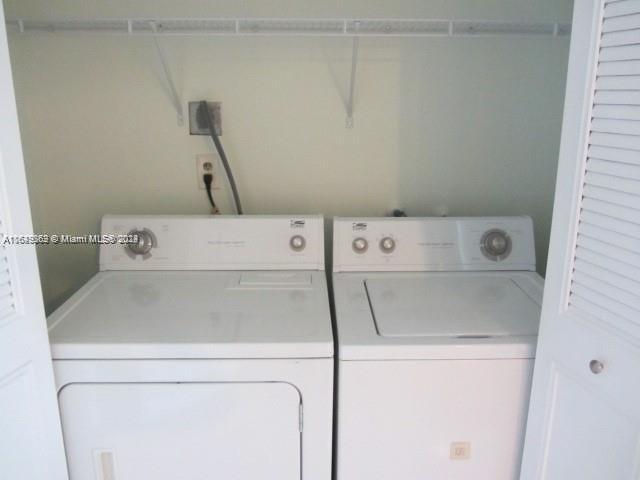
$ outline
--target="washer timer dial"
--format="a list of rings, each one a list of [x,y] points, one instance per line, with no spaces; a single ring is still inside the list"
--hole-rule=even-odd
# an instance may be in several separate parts
[[[490,260],[495,261],[500,261],[506,259],[511,252],[512,246],[512,242],[510,236],[505,231],[498,229],[492,229],[485,232],[482,237],[480,243],[480,248],[484,256]]]

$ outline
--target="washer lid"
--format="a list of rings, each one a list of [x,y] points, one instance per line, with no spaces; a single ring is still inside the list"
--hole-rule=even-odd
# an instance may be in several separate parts
[[[540,306],[525,292],[516,279],[509,276],[480,275],[471,276],[426,276],[419,278],[381,278],[367,279],[365,283],[375,324],[379,335],[385,337],[486,337],[532,335],[537,335]]]
[[[125,272],[100,272],[49,317],[51,346],[54,359],[146,359],[233,358],[306,358],[331,357],[333,352],[333,338],[324,272],[310,271],[213,272],[209,271],[129,271]]]
[[[542,301],[543,279],[534,272],[350,272],[334,273],[333,278],[339,360],[426,360],[449,359],[532,359],[535,355],[540,307]]]

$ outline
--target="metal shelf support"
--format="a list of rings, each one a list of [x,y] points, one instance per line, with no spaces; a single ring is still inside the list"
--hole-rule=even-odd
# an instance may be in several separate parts
[[[349,92],[347,100],[346,109],[347,116],[346,121],[346,128],[353,128],[354,123],[353,120],[354,104],[355,86],[357,67],[358,56],[359,40],[359,36],[354,36],[352,42],[352,48],[351,71],[350,77]]]
[[[164,75],[171,97],[172,102],[176,111],[177,117],[177,124],[180,126],[184,125],[184,114],[182,102],[175,86],[171,72],[166,59],[166,56],[158,38],[158,28],[156,22],[150,20],[149,25],[153,33],[152,37],[162,68]]]

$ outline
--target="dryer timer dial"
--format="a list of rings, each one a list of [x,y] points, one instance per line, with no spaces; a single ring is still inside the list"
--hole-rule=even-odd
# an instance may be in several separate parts
[[[153,232],[145,228],[141,230],[131,230],[128,235],[131,237],[136,237],[136,242],[127,244],[126,247],[129,252],[134,255],[145,255],[149,254],[153,247],[156,246],[156,241]]]
[[[306,239],[301,235],[295,235],[293,236],[292,236],[289,243],[292,250],[297,251],[295,252],[300,252],[305,249],[306,243]]]

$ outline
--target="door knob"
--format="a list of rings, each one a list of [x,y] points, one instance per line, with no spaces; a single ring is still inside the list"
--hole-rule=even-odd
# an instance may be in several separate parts
[[[589,362],[589,367],[592,373],[597,375],[601,373],[604,369],[604,364],[600,361],[596,359],[594,359]]]

